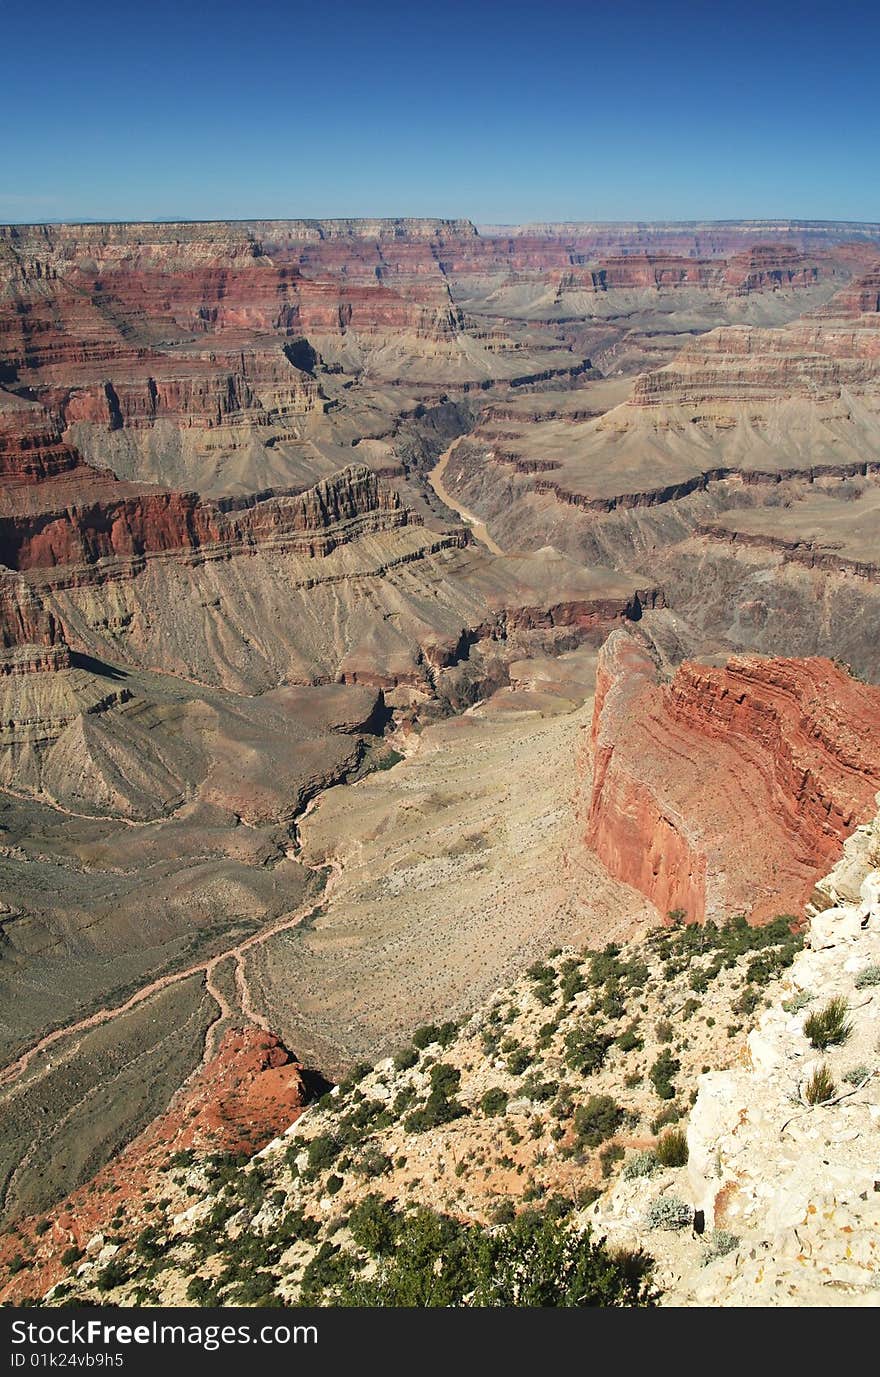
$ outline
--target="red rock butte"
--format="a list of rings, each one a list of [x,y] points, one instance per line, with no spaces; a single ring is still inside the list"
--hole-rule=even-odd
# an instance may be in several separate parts
[[[817,880],[839,856],[844,838],[873,814],[880,783],[880,688],[859,683],[831,660],[735,656],[723,667],[686,661],[664,685],[645,646],[627,631],[614,632],[600,655],[591,741],[594,775],[585,837],[614,875],[644,893],[663,915],[682,910],[688,922],[722,918],[742,911],[755,923],[783,914],[800,915]]]

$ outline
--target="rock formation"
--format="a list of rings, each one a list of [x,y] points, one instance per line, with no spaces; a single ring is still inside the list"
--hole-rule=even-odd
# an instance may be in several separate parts
[[[733,657],[722,668],[686,661],[668,683],[660,683],[656,666],[643,642],[623,630],[606,640],[600,656],[591,743],[594,775],[584,838],[613,873],[647,895],[662,914],[678,909],[694,922],[741,910],[755,922],[783,913],[799,915],[816,880],[838,856],[844,838],[869,814],[880,779],[876,745],[880,731],[880,690],[857,683],[830,661]]]
[[[658,1194],[645,1178],[623,1180],[608,1199],[595,1207],[592,1222],[617,1244],[641,1238],[659,1258],[666,1305],[681,1306],[766,1307],[833,1306],[876,1307],[880,1268],[880,1209],[876,1147],[880,1107],[876,1058],[880,1008],[880,821],[879,816],[847,838],[842,859],[818,885],[804,946],[748,1037],[746,1054],[738,1065],[701,1074],[687,1130],[686,1203],[699,1223],[699,1234],[645,1230],[645,1197]],[[810,1037],[809,1017],[824,1010],[833,998],[843,1002],[845,1030],[821,1051]],[[815,1078],[820,1071],[828,1080],[817,1094]]]

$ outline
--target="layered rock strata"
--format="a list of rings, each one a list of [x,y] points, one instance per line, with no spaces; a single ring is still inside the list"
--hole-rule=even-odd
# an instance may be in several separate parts
[[[830,661],[732,657],[723,668],[686,661],[667,684],[659,682],[656,666],[643,642],[620,630],[606,641],[600,657],[591,744],[593,782],[584,836],[613,874],[643,892],[663,914],[679,909],[693,922],[742,910],[755,922],[783,913],[799,915],[816,879],[839,854],[843,839],[869,812],[880,780],[876,743],[880,736],[880,690],[856,682]]]

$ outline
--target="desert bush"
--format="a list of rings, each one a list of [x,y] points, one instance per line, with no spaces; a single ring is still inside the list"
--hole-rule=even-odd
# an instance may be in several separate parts
[[[564,1005],[570,1004],[576,994],[580,993],[587,987],[579,963],[572,960],[564,963],[562,968],[561,993],[562,1000]]]
[[[543,1081],[535,1074],[531,1074],[523,1082],[520,1088],[520,1094],[524,1097],[538,1103],[543,1103],[553,1098],[557,1093],[560,1085],[555,1081]]]
[[[505,1114],[509,1098],[508,1093],[499,1087],[493,1087],[486,1091],[480,1102],[480,1108],[485,1115],[492,1117]]]
[[[354,1169],[358,1174],[372,1178],[387,1174],[392,1169],[393,1163],[391,1157],[384,1153],[376,1146],[370,1145],[364,1151],[355,1164]]]
[[[307,1150],[307,1160],[308,1168],[313,1172],[318,1172],[332,1165],[341,1151],[343,1146],[337,1138],[330,1134],[319,1134],[309,1142]]]
[[[509,1056],[506,1063],[507,1069],[510,1074],[515,1076],[522,1075],[532,1063],[533,1057],[526,1049],[520,1047],[513,1051]]]
[[[693,1222],[693,1208],[675,1196],[661,1196],[651,1204],[646,1214],[645,1221],[647,1228],[677,1231],[688,1227]]]
[[[610,1176],[615,1162],[623,1160],[625,1153],[624,1148],[618,1144],[609,1144],[601,1149],[599,1155],[602,1175],[604,1179]]]
[[[586,1231],[580,1232],[566,1222],[549,1200],[542,1210],[526,1210],[507,1223],[491,1229],[465,1224],[422,1207],[400,1216],[393,1255],[380,1261],[376,1275],[369,1280],[350,1272],[329,1299],[331,1304],[377,1307],[513,1307],[645,1306],[655,1303],[650,1280],[652,1262],[643,1254],[613,1255]]]
[[[799,1012],[813,1001],[815,996],[812,992],[805,990],[797,993],[789,999],[782,1002],[782,1007],[784,1011],[790,1014],[795,1014]]]
[[[686,1165],[688,1158],[688,1145],[685,1131],[681,1129],[671,1129],[662,1135],[658,1140],[655,1151],[659,1163],[666,1167],[680,1167]]]
[[[492,1212],[492,1220],[497,1225],[505,1225],[511,1223],[514,1219],[516,1215],[516,1211],[513,1202],[510,1198],[505,1198],[496,1205]]]
[[[880,984],[880,965],[875,964],[871,964],[862,969],[857,975],[854,982],[857,989],[861,989],[871,987]]]
[[[813,1105],[821,1104],[833,1098],[836,1088],[833,1078],[827,1066],[823,1063],[815,1069],[807,1081],[804,1090],[804,1096],[807,1104]]]
[[[702,1265],[707,1265],[719,1258],[728,1254],[739,1246],[740,1238],[736,1235],[724,1229],[714,1229],[708,1237],[702,1258]]]
[[[851,1085],[859,1085],[871,1075],[871,1068],[864,1064],[860,1064],[849,1069],[843,1076],[844,1081]]]
[[[637,1024],[633,1023],[620,1034],[616,1039],[616,1043],[621,1050],[626,1053],[643,1048],[643,1041],[637,1031]]]
[[[575,1110],[574,1125],[578,1140],[585,1145],[595,1147],[612,1136],[619,1128],[624,1118],[624,1111],[609,1094],[591,1095],[585,1105],[580,1106]]]
[[[553,1000],[557,977],[555,970],[539,961],[530,968],[527,973],[534,986],[534,992],[540,1003],[546,1006],[550,1004]]]
[[[848,1016],[848,1003],[844,996],[835,996],[823,1008],[808,1015],[804,1022],[803,1031],[813,1047],[823,1051],[828,1047],[845,1041],[853,1028]]]
[[[65,1267],[70,1267],[80,1261],[84,1255],[84,1250],[76,1245],[72,1245],[63,1251],[60,1257],[61,1264]]]
[[[161,1239],[158,1227],[154,1225],[149,1225],[142,1230],[137,1239],[135,1247],[138,1254],[148,1260],[154,1260],[161,1255],[167,1249],[167,1242]]]
[[[203,1307],[214,1307],[220,1304],[217,1291],[209,1279],[201,1276],[194,1276],[189,1280],[186,1291],[187,1298],[194,1306]]]
[[[649,1077],[659,1098],[664,1099],[673,1099],[676,1093],[673,1078],[680,1068],[680,1063],[666,1047],[659,1055],[649,1070]]]
[[[112,1290],[128,1282],[129,1274],[127,1267],[121,1262],[114,1258],[107,1263],[98,1273],[96,1279],[97,1289],[103,1292]]]
[[[601,1031],[596,1023],[586,1020],[568,1033],[565,1038],[565,1063],[571,1069],[585,1076],[592,1074],[602,1066],[606,1060],[608,1049],[614,1040],[612,1036]]]
[[[460,1072],[450,1064],[438,1063],[431,1068],[431,1089],[424,1107],[415,1111],[404,1120],[404,1127],[411,1132],[425,1131],[451,1121],[464,1115],[466,1111],[462,1105],[452,1097],[460,1084]]]
[[[635,1153],[626,1163],[622,1172],[623,1179],[628,1180],[651,1175],[658,1169],[658,1159],[656,1153],[650,1149]]]
[[[682,1116],[682,1112],[677,1105],[671,1104],[659,1113],[652,1122],[651,1127],[651,1131],[655,1134],[659,1134],[662,1128],[670,1124],[676,1123],[680,1121]]]
[[[349,1094],[374,1068],[370,1063],[362,1062],[354,1065],[344,1078],[339,1084],[339,1096],[343,1097]]]
[[[437,1043],[444,1049],[454,1041],[459,1026],[453,1021],[449,1021],[441,1025],[431,1024],[420,1027],[413,1035],[413,1044],[418,1050],[423,1050],[433,1043]]]
[[[419,1057],[419,1051],[413,1046],[401,1049],[394,1055],[393,1064],[396,1071],[403,1071],[409,1069],[418,1063]]]

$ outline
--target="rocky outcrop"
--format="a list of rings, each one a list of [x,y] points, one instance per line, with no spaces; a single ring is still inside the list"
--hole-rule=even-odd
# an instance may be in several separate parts
[[[135,491],[128,485],[120,485],[122,496],[114,496],[112,488],[101,503],[84,502],[53,510],[49,504],[50,490],[44,489],[44,511],[0,519],[0,562],[20,571],[71,565],[91,565],[104,559],[141,557],[172,551],[192,551],[219,545],[227,556],[246,547],[276,543],[313,557],[331,552],[340,542],[370,530],[387,530],[421,521],[403,507],[396,492],[380,482],[369,468],[353,465],[302,494],[211,502],[201,500],[193,493]],[[60,495],[70,498],[66,487]]]
[[[880,815],[847,837],[842,858],[817,886],[802,949],[774,986],[739,1055],[698,1075],[686,1132],[686,1167],[654,1174],[625,1170],[612,1191],[587,1212],[586,1220],[614,1246],[642,1246],[654,1256],[663,1305],[675,1307],[876,1307],[880,1282],[880,1184],[877,1161],[880,1084],[876,1059],[880,1003]],[[806,1021],[836,999],[846,1011],[842,1031],[822,1050]],[[716,994],[705,1006],[722,1019],[733,1010]]]
[[[600,657],[592,732],[593,784],[584,836],[613,874],[643,892],[663,914],[680,909],[693,922],[740,910],[757,922],[780,913],[799,913],[816,879],[839,854],[843,839],[868,813],[880,781],[880,767],[873,745],[880,730],[880,690],[856,682],[830,661],[733,657],[723,668],[686,661],[668,684],[661,684],[648,648],[629,632],[618,631],[607,640]]]
[[[9,1302],[35,1284],[44,1290],[57,1282],[64,1273],[60,1254],[78,1249],[94,1259],[105,1248],[104,1262],[115,1253],[108,1239],[121,1210],[138,1208],[152,1193],[159,1197],[166,1182],[170,1159],[189,1166],[202,1164],[214,1154],[249,1155],[257,1152],[301,1115],[310,1095],[302,1067],[275,1036],[251,1026],[227,1030],[216,1053],[197,1071],[164,1111],[107,1166],[86,1184],[61,1201],[54,1212],[51,1232],[37,1229],[38,1216],[20,1220],[18,1238],[28,1237],[34,1254],[24,1278],[3,1290],[3,1300]]]
[[[820,885],[827,907],[813,914],[806,936],[806,948],[789,970],[781,994],[749,1035],[746,1065],[702,1075],[688,1128],[688,1173],[693,1202],[710,1228],[727,1230],[738,1244],[699,1278],[681,1277],[675,1289],[696,1304],[751,1305],[827,1305],[837,1303],[876,1306],[880,1272],[877,1142],[880,1101],[876,1055],[880,1016],[880,987],[872,973],[880,971],[880,844],[880,817],[851,837],[846,847],[844,887],[851,892],[855,870],[861,870],[859,889],[847,903],[836,899],[839,866]],[[805,1021],[835,997],[849,1009],[847,1034],[819,1052],[805,1032]],[[820,1069],[829,1073],[830,1083],[819,1101],[812,1102],[809,1083]]]

